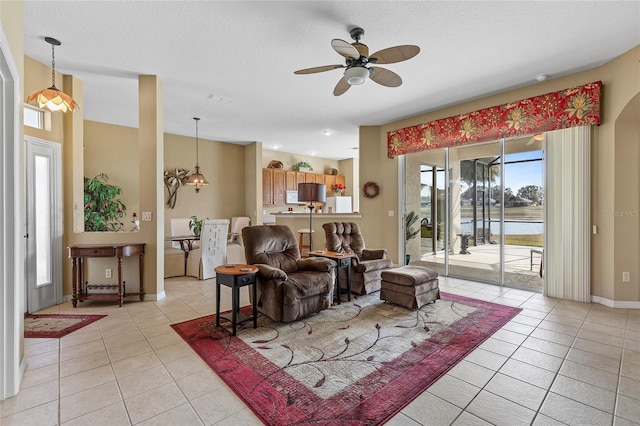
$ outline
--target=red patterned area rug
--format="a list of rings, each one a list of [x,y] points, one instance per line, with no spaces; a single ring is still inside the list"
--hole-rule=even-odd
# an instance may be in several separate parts
[[[29,314],[25,314],[24,325],[24,338],[60,338],[92,323],[106,316],[106,315],[49,314],[35,315]]]
[[[250,321],[232,338],[227,321],[220,323],[226,327],[215,327],[215,314],[173,325],[174,329],[265,423],[271,425],[324,424],[374,425],[382,423],[398,412],[469,353],[516,315],[520,309],[443,293],[442,300],[413,311],[381,301],[377,292],[331,308],[300,321],[289,323],[275,323],[262,315],[255,330]]]

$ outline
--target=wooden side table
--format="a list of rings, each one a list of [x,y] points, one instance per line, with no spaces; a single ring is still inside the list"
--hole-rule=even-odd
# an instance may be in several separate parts
[[[336,261],[336,276],[337,294],[338,304],[341,304],[341,288],[340,269],[346,268],[347,276],[347,293],[348,301],[351,301],[351,291],[350,270],[351,258],[355,257],[356,255],[352,253],[341,253],[323,250],[317,250],[315,251],[310,251],[309,256],[329,258],[330,259]]]
[[[253,298],[252,302],[253,312],[253,329],[257,328],[257,296],[256,275],[258,268],[252,265],[240,264],[233,265],[222,265],[215,268],[216,276],[216,327],[220,326],[220,317],[224,318],[232,323],[232,335],[235,336],[237,324],[250,320],[251,318],[239,312],[240,306],[240,300],[239,289],[244,286],[253,285]],[[232,306],[231,319],[228,314],[220,315],[220,290],[222,284],[232,289]]]
[[[74,309],[78,301],[95,300],[111,300],[118,301],[120,307],[122,306],[124,297],[135,295],[139,295],[140,301],[144,301],[144,295],[143,276],[145,243],[125,243],[123,244],[81,244],[68,247],[69,255],[72,260],[72,275],[73,295],[72,302]],[[83,284],[83,266],[85,258],[96,258],[99,257],[117,257],[117,264],[118,284]],[[124,283],[122,279],[122,258],[128,256],[134,256],[139,255],[139,277],[140,287],[139,292],[127,293],[123,291]],[[88,288],[105,289],[115,290],[115,292],[99,294],[89,294]]]

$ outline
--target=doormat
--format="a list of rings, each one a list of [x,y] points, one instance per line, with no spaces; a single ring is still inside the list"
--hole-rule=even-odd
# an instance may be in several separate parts
[[[60,338],[96,321],[107,315],[55,314],[43,314],[39,315],[25,314],[24,325],[24,338]]]
[[[377,292],[330,308],[304,319],[290,323],[277,323],[264,316],[259,317],[257,330],[248,322],[235,336],[231,336],[228,321],[221,322],[222,327],[215,327],[215,314],[172,325],[174,329],[225,382],[266,425],[312,424],[351,425],[376,425],[386,422],[518,313],[521,309],[444,293],[441,300],[413,311],[380,300]]]

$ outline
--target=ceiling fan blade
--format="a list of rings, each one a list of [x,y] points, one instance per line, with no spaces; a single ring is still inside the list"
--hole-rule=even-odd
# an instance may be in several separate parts
[[[374,71],[370,73],[370,78],[377,83],[384,86],[391,87],[397,87],[402,84],[402,80],[400,76],[393,72],[384,68],[376,67],[369,68]]]
[[[344,77],[342,77],[335,87],[333,92],[334,96],[339,96],[343,94],[351,87]]]
[[[342,65],[328,65],[326,66],[322,66],[304,69],[294,71],[294,74],[309,74],[323,72],[345,67]]]
[[[360,55],[359,51],[353,46],[349,43],[343,40],[339,39],[334,39],[331,41],[331,45],[336,52],[346,58],[359,59]]]
[[[375,64],[387,64],[401,62],[412,58],[420,52],[420,47],[413,45],[402,45],[388,48],[373,53],[369,58],[372,63],[375,57]]]

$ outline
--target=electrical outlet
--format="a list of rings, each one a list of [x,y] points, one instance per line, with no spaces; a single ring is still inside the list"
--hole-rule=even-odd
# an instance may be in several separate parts
[[[394,210],[388,210],[388,215],[389,217],[393,217],[394,215]]]
[[[143,210],[142,215],[142,221],[149,222],[153,221],[152,220],[152,212],[144,212]]]
[[[630,282],[630,272],[623,272],[622,275],[622,282]]]
[[[105,277],[108,278],[112,278],[112,269],[109,269],[109,268],[105,270]]]

